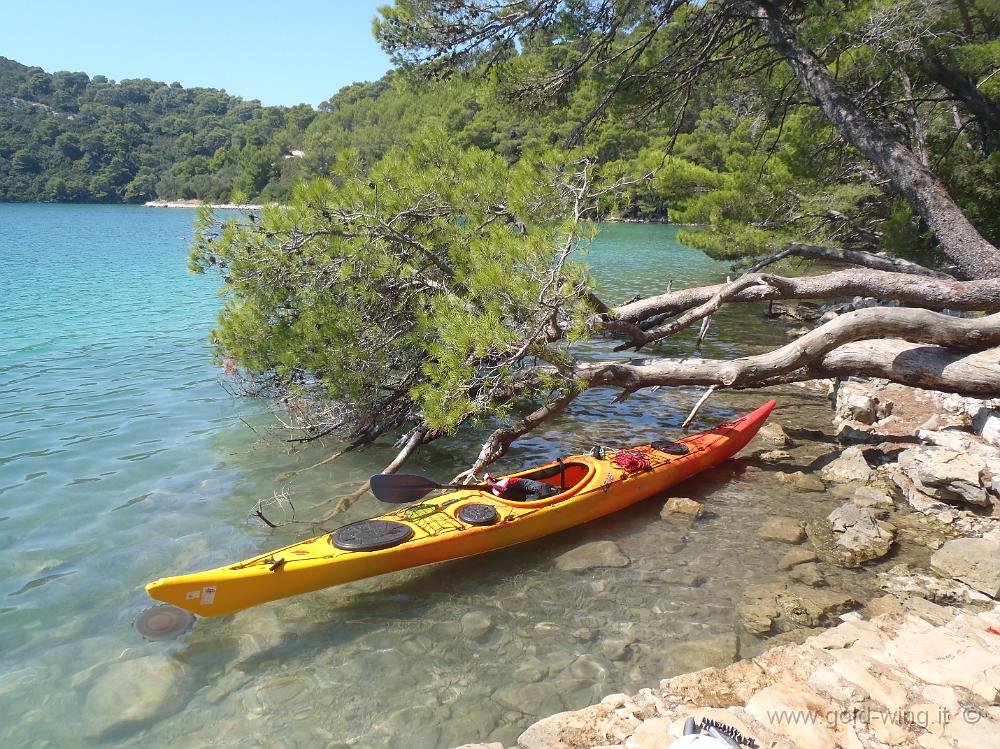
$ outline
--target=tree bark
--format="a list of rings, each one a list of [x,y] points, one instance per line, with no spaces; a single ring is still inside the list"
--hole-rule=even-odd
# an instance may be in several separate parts
[[[747,272],[756,272],[776,262],[791,256],[805,258],[836,261],[883,271],[893,271],[939,278],[954,278],[949,274],[934,270],[905,259],[857,250],[849,250],[837,247],[816,245],[789,241],[781,252],[763,259],[749,268]]]
[[[773,46],[785,57],[799,81],[815,100],[843,137],[874,164],[914,206],[935,235],[947,256],[970,278],[991,278],[1000,276],[1000,251],[981,236],[928,167],[921,163],[916,155],[896,140],[893,134],[869,118],[846,93],[821,60],[809,49],[800,43],[781,10],[767,0],[746,0],[740,3],[757,19],[763,32]]]
[[[588,387],[617,387],[629,392],[656,385],[713,385],[730,388],[745,388],[851,374],[883,377],[902,384],[978,396],[996,395],[1000,376],[1000,313],[980,318],[958,318],[919,309],[873,308],[845,314],[780,348],[763,354],[731,360],[691,359],[659,359],[634,362],[609,362],[579,365],[577,378]],[[901,338],[895,342],[865,339],[876,338]],[[962,353],[970,348],[977,353]]]
[[[927,75],[961,101],[982,127],[990,144],[995,144],[1000,137],[1000,107],[984,95],[975,82],[967,76],[945,65],[933,52],[928,50],[921,66]]]
[[[930,308],[975,311],[1000,311],[1000,279],[988,279],[977,281],[960,281],[921,277],[903,273],[855,270],[851,269],[815,276],[792,278],[766,274],[753,274],[745,277],[754,283],[741,282],[735,292],[723,301],[730,303],[758,302],[779,299],[810,299],[865,296],[916,304]],[[659,315],[674,315],[707,303],[731,284],[719,284],[675,291],[624,304],[614,309],[612,323],[618,323],[619,331],[627,334],[643,321]],[[645,331],[647,336],[654,331]]]

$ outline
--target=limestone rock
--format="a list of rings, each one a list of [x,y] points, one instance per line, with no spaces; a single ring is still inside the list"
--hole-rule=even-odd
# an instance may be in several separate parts
[[[666,583],[679,585],[690,588],[699,587],[705,583],[706,579],[704,576],[682,570],[670,570],[660,574],[659,579]]]
[[[624,567],[630,564],[629,558],[623,554],[615,542],[608,540],[590,542],[582,545],[563,554],[556,558],[556,567],[561,570],[568,571],[583,571],[595,568],[616,567]]]
[[[789,574],[791,579],[809,586],[816,586],[823,585],[827,582],[816,563],[806,563],[797,566],[792,569]]]
[[[869,601],[863,609],[863,614],[869,618],[883,615],[896,613],[902,610],[905,599],[899,595],[887,594],[875,598]]]
[[[828,517],[835,547],[837,562],[843,566],[854,567],[866,561],[884,556],[889,550],[894,540],[894,531],[890,525],[877,519],[873,511],[849,502],[832,511]]]
[[[849,420],[841,423],[837,430],[836,436],[838,441],[842,444],[852,445],[853,444],[876,444],[883,441],[883,437],[875,431],[873,427],[860,421]]]
[[[602,723],[613,715],[613,709],[605,705],[600,705],[580,710],[557,713],[541,720],[528,727],[517,739],[518,749],[566,749],[579,746],[596,746],[607,743]]]
[[[818,558],[814,550],[801,547],[797,547],[789,550],[778,562],[778,568],[782,570],[788,570],[798,565],[816,561]]]
[[[979,591],[995,599],[1000,597],[1000,541],[983,538],[962,538],[949,541],[931,556],[931,567],[938,573],[964,582]]]
[[[479,611],[470,611],[461,616],[461,630],[464,636],[473,640],[481,640],[493,629],[493,619],[491,615],[485,612]]]
[[[904,565],[896,565],[889,570],[878,574],[878,584],[881,589],[892,595],[899,597],[917,597],[941,604],[966,603],[990,600],[988,596],[984,595],[963,582],[947,578],[941,578],[915,571]]]
[[[745,592],[742,600],[737,607],[737,613],[744,627],[750,632],[756,634],[765,634],[772,631],[781,632],[789,631],[798,627],[815,627],[828,622],[835,616],[854,607],[857,603],[849,595],[835,590],[814,588],[799,584],[769,583],[750,587]]]
[[[805,537],[802,520],[785,516],[772,516],[758,531],[757,536],[765,540],[771,540],[791,544],[799,544]]]
[[[826,720],[829,702],[808,688],[804,683],[777,682],[755,694],[746,704],[746,711],[758,721],[780,735],[786,736],[795,746],[804,749],[827,749],[838,746],[859,746],[859,744],[844,744],[839,737],[836,724],[832,725]],[[801,715],[803,720],[776,721],[774,715]],[[848,729],[849,725],[839,728]]]
[[[673,515],[677,515],[694,519],[698,517],[702,514],[703,506],[702,504],[688,498],[678,497],[671,497],[664,505],[659,514],[662,519],[668,519]]]
[[[503,743],[498,742],[492,742],[488,743],[479,743],[465,744],[453,749],[504,749]]]
[[[937,446],[919,446],[903,451],[898,457],[898,468],[912,481],[915,488],[931,498],[945,502],[964,502],[978,507],[991,508],[996,501],[1000,505],[1000,498],[988,480],[993,474],[990,463],[995,463],[996,472],[1000,475],[1000,461],[990,461],[985,457]]]
[[[622,661],[627,659],[631,653],[631,648],[635,638],[624,636],[619,637],[611,637],[603,639],[598,644],[597,651],[610,661]]]
[[[670,722],[663,718],[652,718],[642,722],[625,742],[625,749],[666,749],[674,742],[674,738],[668,734]]]
[[[824,477],[832,481],[868,483],[874,479],[875,474],[859,446],[854,445],[843,450],[838,457],[823,467],[821,472]]]
[[[789,451],[778,449],[761,452],[759,455],[760,460],[766,463],[778,463],[786,460],[790,460],[793,457]]]
[[[558,689],[555,685],[544,682],[527,684],[519,683],[502,687],[493,693],[493,700],[502,707],[514,710],[527,715],[543,715],[561,710],[563,706]]]
[[[781,472],[774,474],[777,479],[783,483],[789,484],[798,489],[806,491],[821,492],[825,491],[826,487],[823,481],[815,475],[803,473],[802,471],[796,471],[787,473]]]
[[[873,395],[862,392],[846,392],[845,385],[841,385],[838,394],[837,402],[835,407],[836,417],[839,421],[855,421],[869,425],[874,423],[879,417],[879,399]],[[842,398],[841,391],[845,391]]]
[[[542,661],[535,657],[528,657],[519,660],[518,665],[513,674],[515,680],[522,683],[531,683],[541,681],[548,674],[549,670]]]
[[[946,448],[961,453],[966,453],[987,459],[994,458],[1000,455],[994,446],[988,444],[971,434],[956,428],[949,428],[934,430],[924,429],[917,429],[917,437],[927,445]]]
[[[100,740],[119,739],[142,727],[176,711],[183,704],[184,694],[181,684],[184,673],[183,668],[174,660],[156,656],[147,656],[114,664],[93,683],[87,695],[84,713],[88,718],[89,733]]]
[[[986,442],[995,447],[1000,447],[1000,411],[990,411],[975,423],[978,432]]]
[[[772,422],[764,425],[758,432],[758,436],[765,441],[782,446],[790,445],[791,439],[782,427],[776,423]]]
[[[867,561],[881,557],[888,553],[894,540],[894,529],[890,524],[880,521],[870,509],[848,503],[831,512],[826,520],[815,520],[807,524],[806,531],[820,558],[830,563],[845,567],[857,567]]]
[[[710,667],[724,667],[734,662],[738,656],[738,641],[735,632],[712,637],[688,640],[669,647],[666,652],[666,659],[670,665],[675,667],[674,671],[695,671]]]

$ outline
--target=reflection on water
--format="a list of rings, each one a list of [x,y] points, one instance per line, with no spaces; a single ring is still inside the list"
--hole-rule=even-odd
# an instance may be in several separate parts
[[[537,716],[588,704],[605,694],[655,684],[661,677],[737,654],[733,606],[745,586],[773,576],[783,549],[756,543],[753,534],[769,513],[809,516],[828,511],[832,501],[820,494],[797,494],[751,461],[734,461],[676,490],[707,503],[708,515],[691,526],[659,519],[660,500],[652,500],[597,523],[505,551],[369,580],[202,622],[185,639],[145,643],[129,625],[148,604],[141,585],[155,577],[215,566],[311,534],[304,524],[270,530],[244,521],[255,500],[286,490],[300,519],[322,516],[331,500],[352,490],[393,455],[388,444],[289,476],[324,459],[332,445],[292,446],[268,431],[263,404],[232,400],[220,385],[205,340],[218,306],[214,280],[187,275],[184,260],[192,213],[122,207],[1,205],[0,212],[0,471],[0,546],[5,573],[0,591],[0,705],[0,744],[7,746],[280,746],[433,747],[477,740],[512,741]],[[594,391],[509,453],[507,469],[602,444],[615,446],[673,435],[699,393],[673,389],[638,395],[612,408],[613,393]],[[723,279],[727,268],[677,244],[669,227],[615,226],[606,228],[589,255],[604,296],[611,302],[662,290],[671,277],[676,287]],[[703,354],[718,357],[780,343],[783,337],[748,310],[726,310],[714,323]],[[615,540],[632,564],[578,575],[555,568],[557,555],[595,538]],[[475,452],[474,434],[429,445],[411,470],[444,479],[465,468]],[[781,390],[777,419],[799,424],[828,423],[827,404],[799,388]],[[763,394],[717,394],[698,417],[702,428],[760,405]],[[351,507],[339,523],[380,511],[370,496]],[[691,336],[681,336],[661,349],[670,354],[690,354]]]

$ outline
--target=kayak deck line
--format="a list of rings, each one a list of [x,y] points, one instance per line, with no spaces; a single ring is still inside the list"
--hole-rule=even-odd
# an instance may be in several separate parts
[[[601,455],[574,455],[509,475],[513,478],[536,478],[563,490],[550,496],[528,501],[506,499],[481,488],[452,490],[341,528],[215,569],[156,580],[145,587],[150,596],[203,617],[218,616],[274,600],[408,568],[484,553],[539,538],[591,521],[652,496],[733,456],[751,440],[776,405],[771,401],[743,417],[673,443],[645,444]],[[615,454],[637,452],[646,460],[636,463],[649,468],[628,471],[612,464]],[[678,443],[688,448],[682,455],[668,448]]]

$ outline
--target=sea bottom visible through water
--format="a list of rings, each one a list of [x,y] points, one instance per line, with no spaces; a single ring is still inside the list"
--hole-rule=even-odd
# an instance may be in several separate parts
[[[705,515],[694,523],[659,518],[665,494],[595,523],[507,550],[363,581],[203,621],[177,641],[145,642],[130,624],[150,604],[142,585],[155,578],[229,563],[320,531],[302,522],[271,530],[247,517],[256,500],[283,494],[291,500],[296,521],[317,518],[391,459],[389,444],[314,467],[335,449],[331,444],[294,445],[278,432],[265,404],[231,397],[212,361],[207,338],[220,304],[217,278],[192,276],[184,268],[193,212],[105,206],[0,205],[0,546],[5,574],[0,595],[0,745],[7,747],[123,746],[128,747],[435,747],[490,740],[512,745],[523,728],[544,715],[589,704],[612,692],[635,691],[679,672],[727,662],[749,645],[738,638],[734,608],[746,586],[778,577],[775,564],[786,548],[758,541],[755,530],[773,513],[813,518],[837,503],[822,493],[804,494],[774,480],[771,469],[746,457],[731,461],[669,492],[705,502]],[[612,405],[613,391],[594,391],[512,450],[498,469],[512,470],[558,455],[681,435],[680,423],[701,393],[667,388]],[[664,290],[723,280],[727,267],[677,243],[675,228],[657,226],[605,226],[587,257],[602,295],[612,302]],[[761,393],[715,394],[692,428],[707,429],[777,396],[776,421],[797,426],[828,426],[826,399],[799,387]],[[785,335],[750,306],[716,316],[702,356],[729,356],[780,344]],[[424,449],[407,470],[444,480],[470,464],[483,434],[463,434]],[[613,540],[630,562],[571,573],[556,567],[558,556],[593,540]],[[324,526],[328,528],[384,510],[370,495]],[[686,334],[661,350],[668,355],[690,354],[694,343]]]

